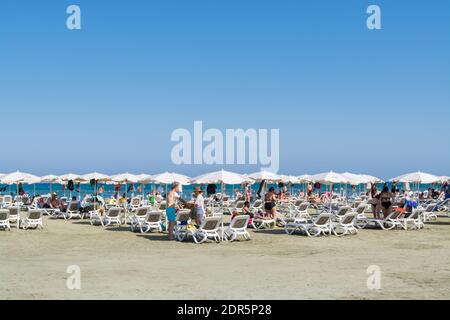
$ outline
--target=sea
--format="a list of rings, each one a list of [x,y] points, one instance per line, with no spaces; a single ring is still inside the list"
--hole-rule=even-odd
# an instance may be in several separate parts
[[[31,196],[35,196],[48,194],[53,191],[60,197],[73,197],[82,198],[87,194],[93,194],[95,191],[95,186],[88,184],[79,184],[75,183],[74,190],[69,190],[67,187],[60,184],[40,183],[31,185],[25,184],[22,186],[25,192]],[[135,195],[149,194],[155,189],[163,195],[170,186],[155,184],[147,184],[145,185],[136,184],[132,185],[120,185],[120,194]],[[366,185],[359,185],[356,189],[352,190],[351,186],[342,184],[335,184],[332,191],[345,195],[349,195],[366,191]],[[115,192],[115,186],[111,184],[105,184],[99,183],[97,187],[103,198],[110,198]],[[10,194],[17,195],[17,185],[0,185],[0,195]],[[295,195],[302,191],[306,191],[307,184],[296,184],[292,185],[286,184],[287,188],[290,193]],[[199,185],[187,185],[181,187],[181,194],[184,199],[190,199],[193,191],[194,187]],[[238,189],[242,191],[242,186],[238,185],[224,185],[224,192],[234,198],[234,190]],[[424,191],[430,188],[439,189],[440,185],[428,185],[424,184],[419,186],[409,186],[414,190]],[[259,188],[259,183],[256,183],[251,186],[252,194],[255,194]],[[319,192],[329,191],[329,186],[322,185]],[[276,190],[279,188],[277,184],[269,184],[267,188],[273,186]],[[217,184],[217,192],[221,192],[221,186]],[[377,185],[378,190],[381,190],[383,183]],[[206,191],[206,185],[201,185],[202,189]],[[402,189],[401,183],[398,188]]]

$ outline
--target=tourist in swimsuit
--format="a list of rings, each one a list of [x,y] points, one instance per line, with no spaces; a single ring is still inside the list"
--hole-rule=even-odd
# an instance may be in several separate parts
[[[265,204],[266,216],[272,219],[275,218],[276,212],[276,199],[275,190],[272,186],[267,193],[265,195]]]
[[[369,201],[372,207],[372,211],[374,216],[374,218],[378,219],[380,218],[379,214],[380,208],[380,194],[378,194],[377,189],[375,184],[372,184],[371,186],[370,195],[371,199]]]
[[[174,240],[174,229],[176,221],[176,201],[179,196],[178,197],[179,184],[175,182],[172,186],[171,189],[167,195],[167,203],[166,214],[168,222],[169,240]]]
[[[382,210],[384,218],[385,218],[391,213],[392,209],[392,199],[393,197],[392,192],[390,192],[388,187],[387,184],[385,184],[379,196]]]

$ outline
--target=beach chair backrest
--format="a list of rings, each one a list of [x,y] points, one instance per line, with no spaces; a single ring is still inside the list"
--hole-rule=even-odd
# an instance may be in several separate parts
[[[190,219],[190,210],[180,210],[177,214],[177,222],[182,222],[189,221]]]
[[[161,213],[157,211],[151,211],[153,212],[149,212],[147,215],[146,221],[150,223],[155,223],[160,221],[161,219]]]
[[[299,207],[299,211],[305,211],[309,208],[310,204],[309,202],[305,202],[301,203]]]
[[[158,209],[161,210],[166,210],[167,204],[166,206],[166,201],[162,201],[159,205]]]
[[[15,216],[19,214],[19,208],[17,207],[9,207],[10,216]]]
[[[150,208],[148,207],[141,207],[137,209],[136,208],[135,215],[136,216],[141,217],[145,217],[147,214]]]
[[[68,211],[75,212],[73,211],[78,211],[78,202],[76,201],[72,201],[69,203],[68,210]]]
[[[299,207],[302,203],[304,200],[300,199],[297,199],[296,201],[295,199],[294,206]]]
[[[136,197],[135,197],[131,199],[130,204],[132,206],[136,207],[140,205],[140,198]]]
[[[430,204],[426,207],[425,212],[426,212],[428,213],[433,212],[433,211],[436,206],[435,204]]]
[[[230,225],[230,228],[241,229],[247,226],[249,220],[249,216],[247,215],[244,215],[240,216],[236,216],[232,221]]]
[[[6,204],[11,204],[12,202],[12,196],[8,195],[5,195],[3,198],[3,203]]]
[[[28,219],[33,220],[37,220],[42,218],[42,210],[35,209],[28,211]]]
[[[328,224],[330,220],[331,216],[329,213],[323,213],[321,214],[320,214],[315,222],[315,225],[322,226]]]
[[[399,217],[402,213],[402,212],[395,210],[397,211],[392,211],[386,218],[385,220],[391,219],[394,220],[399,218]]]
[[[262,204],[262,200],[259,199],[257,200],[253,203],[253,207],[256,208],[260,208]]]
[[[238,210],[243,208],[244,206],[244,201],[237,201],[235,206],[236,210],[237,208]]]
[[[122,210],[122,208],[118,207],[112,207],[108,210],[107,215],[108,217],[112,217],[114,218],[119,216]]]
[[[363,214],[366,209],[367,206],[364,204],[360,204],[356,209],[356,213],[359,214]]]
[[[221,222],[221,218],[217,217],[209,217],[205,219],[201,228],[202,230],[209,231],[217,230],[219,227]]]
[[[355,212],[350,212],[352,213],[347,213],[342,219],[341,224],[348,225],[348,224],[352,224],[356,218],[357,217],[357,213]]]
[[[338,213],[337,211],[336,215],[341,217],[345,215],[350,209],[351,211],[351,208],[347,206],[345,206],[340,208],[339,207]]]
[[[418,210],[414,210],[408,217],[407,219],[418,219],[419,217],[420,211]]]
[[[10,211],[6,209],[2,209],[1,211],[0,209],[0,221],[5,221],[9,219]]]

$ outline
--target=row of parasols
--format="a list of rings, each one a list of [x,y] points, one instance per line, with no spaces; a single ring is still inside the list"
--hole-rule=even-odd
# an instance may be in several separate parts
[[[89,183],[93,181],[105,183],[133,184],[137,183],[142,184],[169,184],[178,183],[183,185],[200,184],[222,184],[235,185],[265,181],[274,183],[281,182],[292,184],[299,184],[313,182],[318,182],[324,184],[340,184],[357,185],[373,183],[381,183],[385,181],[371,175],[348,173],[350,172],[338,173],[331,171],[313,175],[291,176],[293,175],[281,175],[266,171],[261,171],[250,174],[241,174],[223,170],[203,174],[195,178],[191,178],[185,175],[169,172],[153,175],[144,174],[136,175],[129,173],[124,173],[111,176],[97,172],[81,175],[71,173],[59,176],[55,175],[48,175],[40,177],[32,174],[18,171],[8,174],[0,174],[0,183],[9,185],[22,183],[27,184],[50,183],[61,184],[71,181],[78,183]],[[450,177],[444,176],[438,176],[420,171],[402,175],[388,180],[402,183],[425,184],[431,184],[444,183],[450,181]]]

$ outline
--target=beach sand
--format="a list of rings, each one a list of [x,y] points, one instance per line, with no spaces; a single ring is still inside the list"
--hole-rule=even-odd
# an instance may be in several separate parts
[[[357,236],[308,238],[301,235],[289,236],[281,229],[262,231],[250,231],[253,240],[221,244],[209,243],[200,245],[166,241],[167,235],[154,233],[142,235],[130,232],[128,226],[106,228],[90,225],[88,221],[67,221],[44,218],[44,230],[32,230],[26,231],[14,229],[10,232],[0,231],[0,299],[450,299],[450,218],[440,217],[437,222],[427,224],[424,230],[416,231],[400,231],[362,230]],[[69,275],[66,271],[70,265],[79,265],[81,272],[81,290],[67,290],[66,282]],[[369,290],[367,286],[367,268],[372,265],[379,266],[381,273],[381,289]]]

